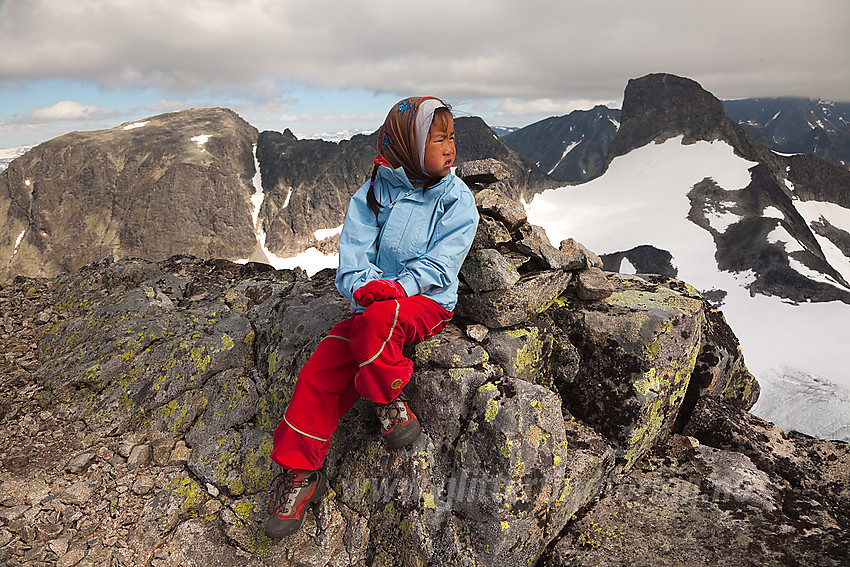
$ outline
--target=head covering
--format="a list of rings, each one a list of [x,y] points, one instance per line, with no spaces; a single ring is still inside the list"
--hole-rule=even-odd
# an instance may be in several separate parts
[[[377,147],[378,155],[374,163],[382,163],[381,157],[393,168],[403,167],[410,180],[421,180],[431,177],[425,169],[425,143],[436,109],[448,106],[436,97],[410,97],[400,101],[391,109],[379,131]]]

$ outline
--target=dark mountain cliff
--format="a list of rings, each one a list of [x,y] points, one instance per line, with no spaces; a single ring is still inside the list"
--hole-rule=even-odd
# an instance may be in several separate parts
[[[204,257],[248,258],[256,244],[251,221],[251,179],[254,173],[252,150],[258,131],[227,109],[202,109],[166,114],[108,130],[71,133],[41,144],[12,162],[0,175],[0,212],[7,220],[0,230],[0,280],[17,274],[50,275],[75,270],[93,260],[113,253],[117,257],[136,256],[158,260],[189,251]]]
[[[371,172],[377,135],[358,135],[349,140],[336,143],[319,140],[299,140],[287,129],[283,134],[271,131],[262,132],[259,137],[257,155],[259,161],[265,198],[260,213],[267,239],[266,243],[269,250],[281,256],[291,255],[317,243],[313,233],[318,229],[335,227],[342,224],[350,197],[362,184]]]
[[[506,135],[502,138],[506,145],[536,162],[539,167],[555,179],[566,182],[582,182],[601,174],[604,169],[607,151],[617,131],[620,119],[620,111],[597,105],[594,109],[586,111],[575,111],[565,116],[551,117]]]
[[[318,244],[313,231],[340,226],[343,222],[350,196],[366,181],[372,170],[372,159],[376,153],[377,134],[358,135],[349,140],[336,143],[319,140],[300,140],[287,130],[282,134],[275,132],[260,133],[257,153],[263,175],[264,203],[260,214],[267,236],[267,246],[271,252],[284,257]],[[495,186],[511,197],[528,196],[557,184],[526,158],[506,146],[479,117],[458,117],[455,121],[457,153],[456,163],[493,157],[503,163],[512,175]]]

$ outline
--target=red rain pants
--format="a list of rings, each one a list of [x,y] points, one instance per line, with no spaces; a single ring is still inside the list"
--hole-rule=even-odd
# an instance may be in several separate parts
[[[299,469],[316,470],[323,465],[332,433],[336,430],[340,419],[361,396],[378,403],[388,403],[396,397],[412,377],[413,362],[402,354],[404,344],[418,342],[437,333],[447,324],[453,314],[430,299],[418,295],[410,297],[373,302],[365,311],[335,325],[318,346],[309,360],[301,369],[291,400],[283,418],[274,432],[271,459],[285,469]]]

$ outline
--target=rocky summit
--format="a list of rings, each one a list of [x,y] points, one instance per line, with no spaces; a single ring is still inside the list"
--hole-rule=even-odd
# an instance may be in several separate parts
[[[522,209],[492,185],[473,185],[482,220],[474,251],[464,265],[462,296],[455,319],[441,334],[406,349],[416,371],[407,392],[425,432],[410,448],[387,452],[371,404],[362,399],[343,419],[326,460],[329,495],[308,511],[302,531],[277,542],[264,536],[268,488],[277,467],[268,459],[272,432],[284,412],[300,368],[331,326],[351,312],[333,286],[333,272],[276,271],[266,265],[177,256],[161,261],[107,258],[53,279],[19,277],[0,289],[0,555],[3,565],[306,566],[557,566],[624,565],[845,565],[850,503],[850,451],[847,444],[818,440],[776,428],[746,413],[759,394],[735,337],[722,315],[685,282],[662,276],[627,276],[600,270],[601,259],[572,239],[554,246],[518,212]],[[470,164],[482,184],[489,164]]]

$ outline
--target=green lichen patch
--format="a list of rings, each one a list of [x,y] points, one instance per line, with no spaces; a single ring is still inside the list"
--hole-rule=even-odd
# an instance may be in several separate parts
[[[168,490],[173,497],[177,498],[180,504],[180,510],[182,514],[197,509],[206,498],[206,491],[195,481],[188,475],[188,474],[183,473],[169,484]]]

